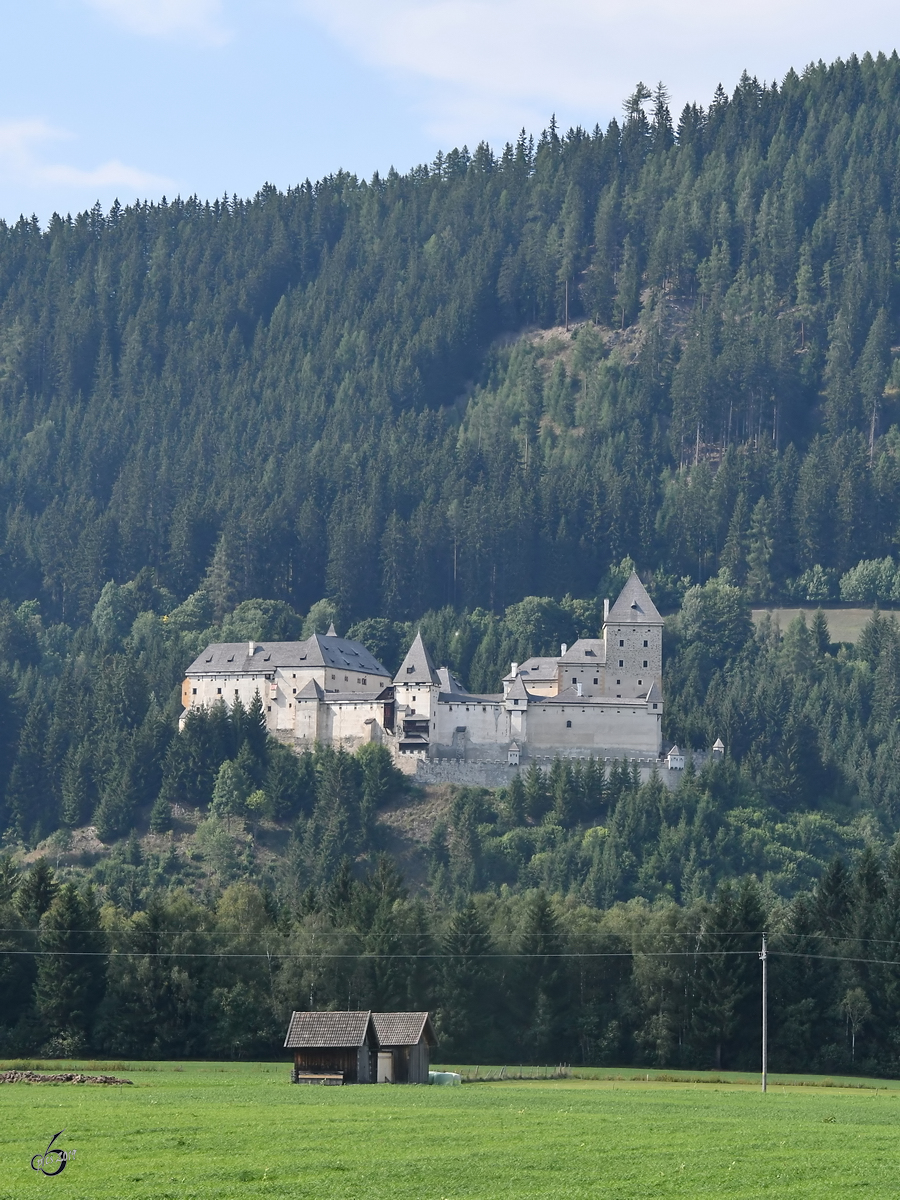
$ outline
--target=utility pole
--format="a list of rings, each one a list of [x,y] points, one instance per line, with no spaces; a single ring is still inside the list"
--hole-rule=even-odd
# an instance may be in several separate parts
[[[767,953],[766,934],[762,933],[762,948],[759,955],[762,965],[762,1064],[761,1089],[764,1094],[767,1090],[767,966]]]

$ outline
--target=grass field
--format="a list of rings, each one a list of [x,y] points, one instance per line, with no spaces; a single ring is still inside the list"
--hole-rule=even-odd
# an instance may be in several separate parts
[[[80,1200],[264,1197],[419,1200],[465,1197],[600,1197],[627,1200],[650,1197],[897,1197],[900,1174],[900,1087],[883,1083],[854,1088],[784,1086],[776,1081],[765,1097],[752,1077],[725,1076],[733,1082],[667,1082],[635,1072],[603,1072],[590,1079],[494,1082],[451,1088],[386,1086],[333,1088],[290,1086],[286,1064],[90,1064],[134,1080],[134,1087],[11,1084],[0,1086],[0,1199],[15,1200],[38,1194]],[[30,1169],[30,1160],[64,1127],[60,1145],[77,1151],[61,1176],[49,1179]]]
[[[856,643],[862,630],[871,618],[873,612],[873,608],[823,607],[826,617],[832,642]],[[813,605],[809,606],[788,608],[756,608],[752,610],[753,621],[757,624],[767,615],[778,622],[783,633],[800,612],[805,612],[808,625],[812,623],[817,607]]]

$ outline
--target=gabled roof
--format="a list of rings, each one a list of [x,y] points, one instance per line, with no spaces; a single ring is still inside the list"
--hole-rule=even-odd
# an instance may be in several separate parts
[[[605,624],[664,624],[663,620],[636,573],[633,572],[610,611]]]
[[[371,1010],[350,1012],[293,1012],[284,1044],[286,1048],[324,1047],[345,1048],[360,1046],[367,1040],[367,1034],[375,1034]],[[377,1035],[368,1039],[374,1041]]]
[[[428,1012],[373,1013],[372,1018],[380,1047],[405,1046],[415,1045],[423,1038],[430,1047],[436,1045],[436,1038]]]
[[[348,670],[389,679],[389,672],[362,644],[349,639],[314,633],[307,641],[255,643],[254,653],[249,655],[249,642],[210,644],[187,669],[186,675],[257,673],[268,674],[278,669],[320,667]]]
[[[606,661],[606,643],[603,639],[581,638],[576,641],[558,661],[564,665],[574,664],[603,665]]]
[[[394,679],[395,685],[404,683],[440,685],[440,679],[419,630],[410,648]]]
[[[662,693],[655,680],[654,680],[647,694],[646,698],[648,703],[653,702],[660,703],[663,698]]]

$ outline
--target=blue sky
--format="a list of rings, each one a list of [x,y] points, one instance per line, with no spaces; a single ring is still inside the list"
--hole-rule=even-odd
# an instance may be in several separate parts
[[[137,197],[251,195],[267,180],[282,188],[344,167],[366,177],[393,165],[402,171],[456,145],[511,141],[523,125],[537,134],[555,111],[561,126],[607,124],[639,78],[651,85],[663,79],[673,96],[673,116],[687,99],[706,104],[719,80],[730,92],[744,67],[761,79],[781,79],[789,67],[870,50],[890,52],[900,41],[897,4],[871,0],[848,5],[829,0],[682,1],[548,0],[36,0],[5,2],[0,80],[0,218],[36,213],[39,218]]]

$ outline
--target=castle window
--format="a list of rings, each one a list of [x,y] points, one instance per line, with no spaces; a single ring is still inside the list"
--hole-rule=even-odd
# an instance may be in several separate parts
[[[234,690],[235,697],[238,697],[239,693],[239,690],[237,689]]]
[[[618,660],[618,664],[620,668],[624,666],[624,660]]]
[[[593,684],[596,685],[598,685],[598,678],[594,678],[593,680]]]
[[[365,677],[364,676],[361,680],[362,685],[366,685],[367,683],[367,678]]]
[[[566,723],[566,727],[569,728],[571,728],[572,723],[569,719]]]
[[[336,677],[332,672],[331,679],[334,681]]]
[[[270,705],[268,706],[267,707],[267,712],[271,712],[271,705]]]
[[[217,694],[220,695],[222,694],[222,690],[220,686],[218,689],[217,687]]]
[[[296,694],[296,688],[293,688],[292,690],[292,694]]]
[[[518,705],[519,704],[519,700],[518,698],[514,698],[514,705]]]
[[[487,711],[487,707],[485,706],[483,706],[482,711],[486,713]]]
[[[343,681],[348,682],[349,680],[349,678],[346,674]]]
[[[619,640],[619,645],[620,647],[624,647],[624,640],[622,639]]]
[[[196,695],[197,693],[197,689],[196,687],[192,689],[192,694]]]
[[[642,680],[639,679],[638,682],[638,686],[643,686],[642,684]]]
[[[293,679],[296,679],[296,675],[295,672],[292,676]]]
[[[574,675],[572,678],[572,685],[577,684],[577,679]]]
[[[617,685],[621,685],[621,680],[617,678],[616,683]]]
[[[649,661],[645,660],[643,662],[643,667],[646,668],[648,667],[648,662]]]
[[[646,648],[648,647],[648,642],[649,641],[645,640],[643,642],[643,647]]]
[[[655,701],[653,704],[653,708],[655,711],[658,707],[658,705]]]

